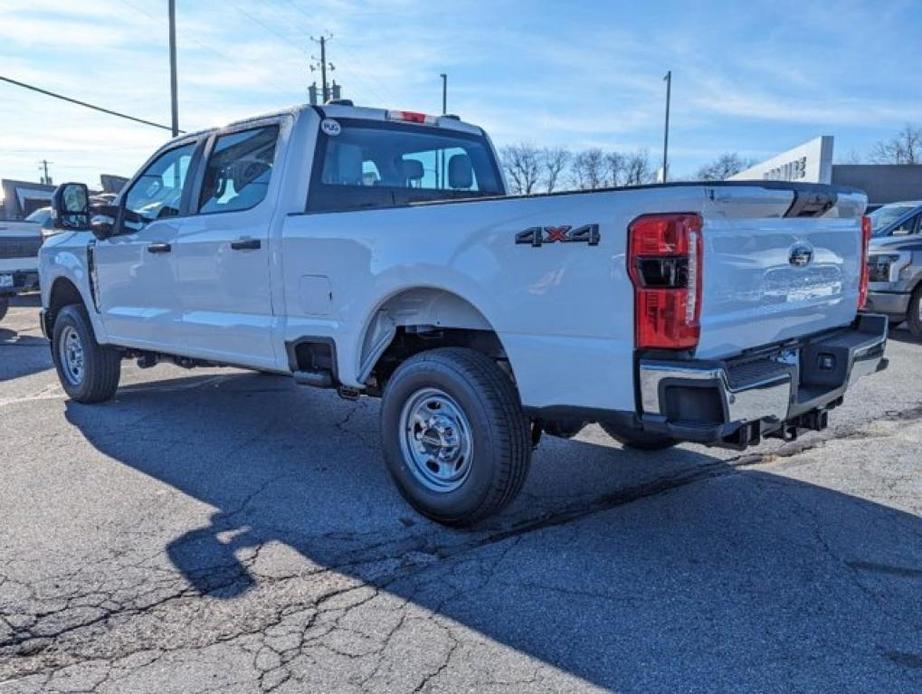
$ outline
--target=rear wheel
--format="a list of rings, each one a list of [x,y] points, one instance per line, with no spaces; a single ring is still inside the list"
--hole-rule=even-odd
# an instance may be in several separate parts
[[[9,296],[0,296],[0,321],[4,318],[7,313],[10,304],[10,300]]]
[[[95,403],[110,399],[116,392],[120,376],[121,355],[115,348],[101,345],[96,341],[91,324],[83,306],[77,305],[67,305],[59,311],[55,319],[52,334],[52,355],[62,386],[70,398],[83,403]]]
[[[907,321],[909,329],[913,336],[917,338],[922,338],[922,284],[913,293],[909,303]]]
[[[400,492],[417,511],[436,521],[451,526],[469,526],[497,512],[515,498],[523,485],[530,463],[531,450],[529,426],[521,407],[516,389],[510,378],[489,358],[473,350],[460,348],[440,348],[415,355],[402,364],[391,377],[383,395],[381,414],[381,429],[386,462]]]
[[[650,451],[662,450],[677,445],[677,441],[668,437],[628,427],[612,422],[599,422],[600,426],[609,436],[625,446],[639,450]]]

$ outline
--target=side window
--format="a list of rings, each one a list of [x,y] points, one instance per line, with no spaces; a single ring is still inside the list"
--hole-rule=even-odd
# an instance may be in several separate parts
[[[279,129],[277,125],[273,125],[219,136],[216,141],[207,164],[199,204],[199,212],[203,214],[245,210],[255,207],[266,197],[271,175]]]
[[[918,225],[921,215],[916,215],[911,217],[897,226],[890,234],[894,236],[908,235],[918,233]]]
[[[144,224],[155,220],[179,215],[182,194],[189,167],[196,144],[191,143],[165,152],[150,164],[128,191],[125,200],[125,209],[138,215],[139,220],[127,220]]]

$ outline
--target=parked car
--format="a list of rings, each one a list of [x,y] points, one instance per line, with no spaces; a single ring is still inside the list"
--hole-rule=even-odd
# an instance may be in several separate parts
[[[381,396],[381,443],[388,468],[405,499],[426,516],[450,525],[470,525],[500,510],[519,493],[541,432],[567,437],[594,421],[624,445],[657,450],[685,441],[743,449],[769,435],[789,440],[806,430],[820,430],[854,380],[885,367],[886,317],[856,314],[867,290],[865,194],[852,189],[772,181],[677,184],[508,198],[494,148],[482,128],[448,117],[338,105],[294,109],[178,138],[158,150],[126,187],[104,223],[91,223],[85,186],[65,183],[55,193],[58,224],[73,231],[50,239],[41,251],[42,322],[63,388],[75,401],[100,402],[116,395],[122,358],[136,358],[143,368],[168,359],[184,366],[221,364],[290,375],[299,384],[336,389],[344,397]]]
[[[38,289],[38,251],[45,236],[55,232],[51,217],[51,207],[44,207],[36,210],[21,221],[0,221],[0,321],[6,314],[12,297],[21,292]]]
[[[922,338],[922,201],[911,201],[885,205],[870,215],[873,228],[869,259],[869,294],[866,310],[887,315],[894,326],[906,322],[909,329],[915,337]]]

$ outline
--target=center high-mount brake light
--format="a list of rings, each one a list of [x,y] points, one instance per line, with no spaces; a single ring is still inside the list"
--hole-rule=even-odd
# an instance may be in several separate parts
[[[391,120],[430,125],[438,125],[439,121],[438,117],[417,112],[388,110],[386,113],[386,119]]]
[[[866,304],[868,296],[870,276],[869,257],[869,246],[872,234],[872,225],[869,216],[863,216],[861,224],[862,235],[861,252],[860,279],[858,301],[858,308],[864,308]]]
[[[628,227],[628,271],[635,288],[635,344],[637,348],[694,349],[699,342],[702,289],[702,220],[700,215],[691,213],[645,215],[637,218]]]

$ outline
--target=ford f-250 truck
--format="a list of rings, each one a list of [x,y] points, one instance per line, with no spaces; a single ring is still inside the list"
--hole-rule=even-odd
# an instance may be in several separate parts
[[[330,104],[322,107],[301,107],[174,139],[154,154],[108,210],[90,210],[81,184],[59,186],[53,201],[58,225],[73,230],[49,239],[41,250],[42,322],[64,390],[73,400],[90,403],[114,397],[122,359],[134,357],[143,368],[167,359],[184,366],[229,365],[290,375],[300,384],[337,389],[343,397],[379,396],[383,455],[400,491],[417,510],[442,523],[467,526],[499,510],[520,492],[541,431],[568,437],[594,421],[625,445],[656,450],[683,441],[743,448],[771,435],[789,440],[804,430],[821,430],[851,382],[885,366],[886,317],[856,314],[867,292],[865,195],[852,189],[770,182],[677,184],[509,198],[491,141],[480,128],[449,117]]]

